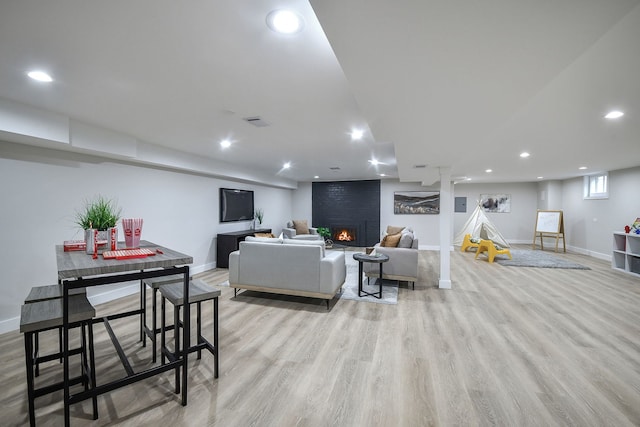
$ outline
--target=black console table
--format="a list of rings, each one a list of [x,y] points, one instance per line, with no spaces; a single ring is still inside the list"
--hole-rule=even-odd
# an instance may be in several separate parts
[[[256,233],[271,233],[272,229],[257,229],[253,230],[245,230],[233,232],[217,234],[217,243],[216,268],[228,268],[228,262],[230,253],[239,249],[239,243],[244,240],[248,236],[252,236]]]

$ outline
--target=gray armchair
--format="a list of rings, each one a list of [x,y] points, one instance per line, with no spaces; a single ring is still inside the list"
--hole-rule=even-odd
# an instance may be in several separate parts
[[[377,243],[374,247],[374,252],[384,254],[389,257],[389,261],[383,264],[383,279],[412,282],[414,290],[418,274],[418,238],[411,233],[412,241],[404,247],[395,247],[381,246],[381,243]],[[379,278],[379,265],[372,263],[363,263],[364,271],[367,277]]]
[[[309,227],[306,226],[306,221],[299,221],[291,221],[287,223],[285,228],[283,228],[283,237],[288,239],[303,240],[322,240],[322,236],[318,234],[317,228]],[[299,231],[301,227],[308,229],[308,233],[299,233],[296,229],[296,225]]]

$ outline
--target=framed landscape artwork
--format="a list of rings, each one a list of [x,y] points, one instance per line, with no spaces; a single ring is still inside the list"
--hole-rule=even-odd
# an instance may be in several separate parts
[[[511,198],[510,194],[480,194],[480,202],[485,212],[504,213],[510,213],[511,209]]]
[[[406,191],[404,192],[394,192],[394,214],[439,214],[440,208],[440,195],[438,191]]]

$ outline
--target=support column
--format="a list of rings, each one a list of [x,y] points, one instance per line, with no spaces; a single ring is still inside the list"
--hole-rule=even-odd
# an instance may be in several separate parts
[[[453,187],[451,181],[451,167],[440,167],[440,231],[440,271],[439,288],[444,289],[451,289],[450,266],[450,257],[452,221],[453,216],[452,209],[452,197]]]

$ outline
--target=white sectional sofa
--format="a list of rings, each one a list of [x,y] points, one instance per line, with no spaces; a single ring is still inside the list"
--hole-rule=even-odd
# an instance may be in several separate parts
[[[344,251],[325,251],[324,241],[303,241],[284,239],[247,237],[239,246],[239,250],[231,253],[229,257],[229,279],[230,287],[241,289],[326,299],[328,304],[344,283],[346,275]]]

